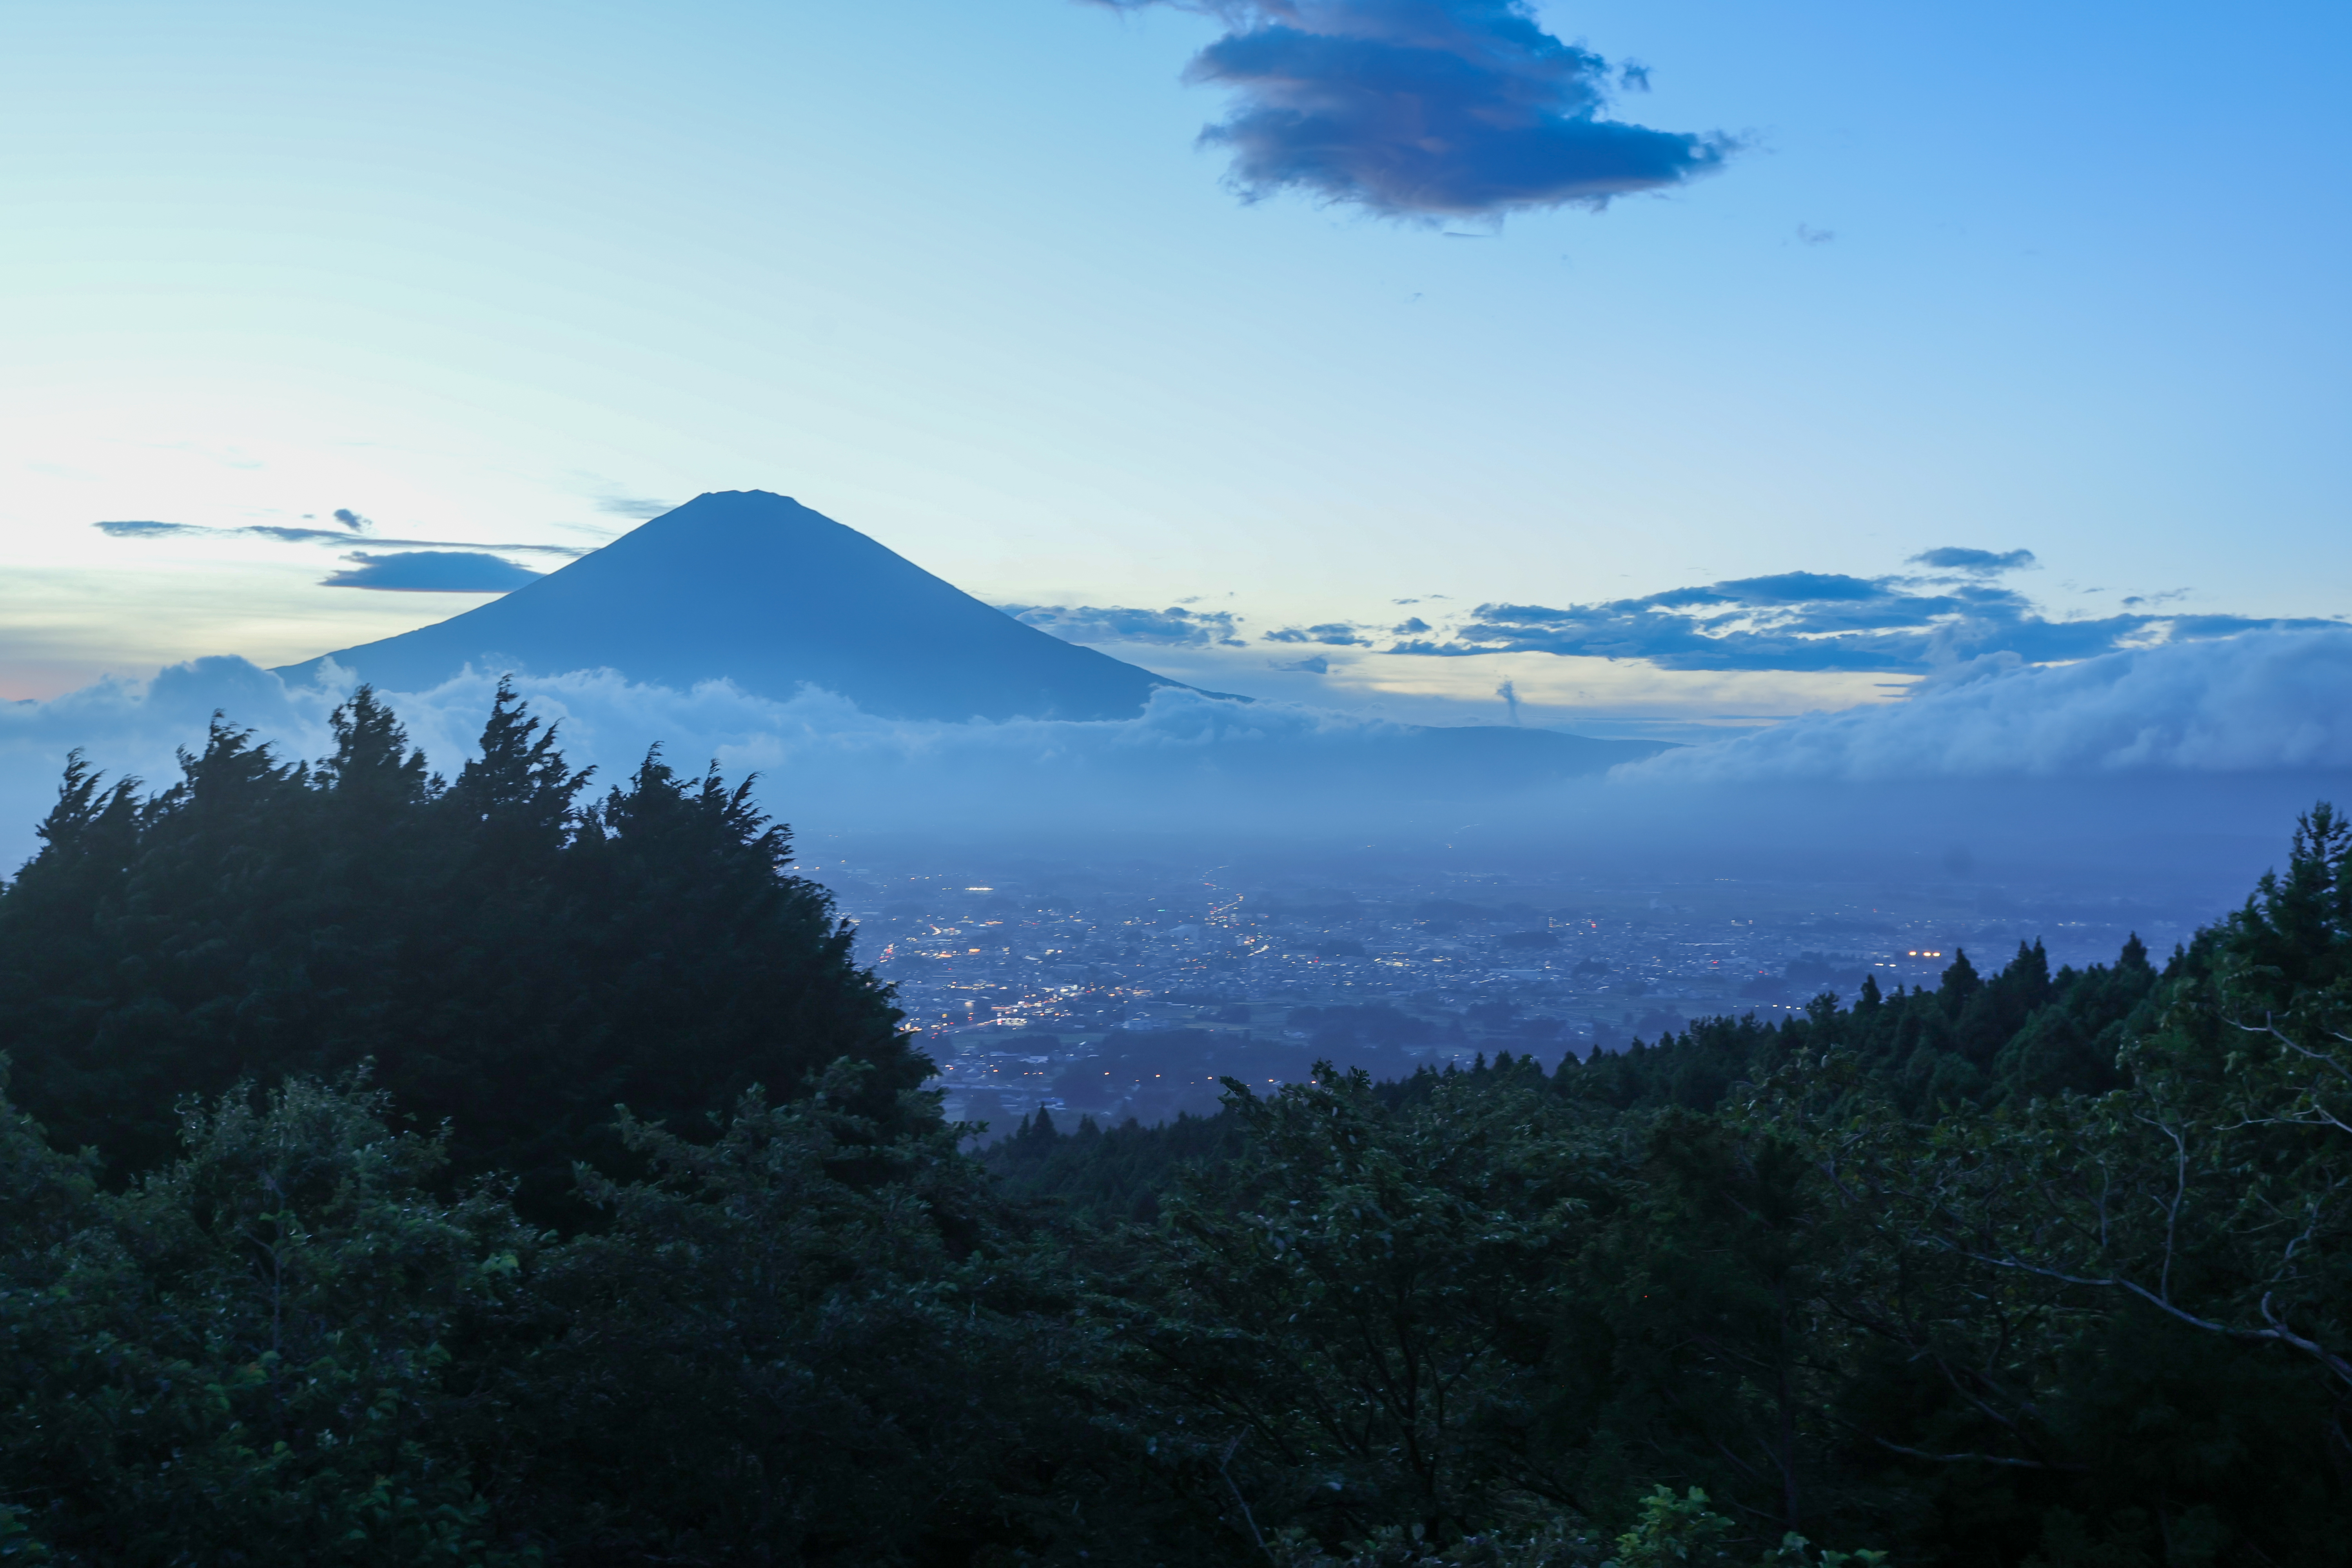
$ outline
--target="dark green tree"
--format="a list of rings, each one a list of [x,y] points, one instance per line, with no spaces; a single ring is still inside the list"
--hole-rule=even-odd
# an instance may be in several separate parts
[[[695,1135],[751,1083],[790,1097],[842,1057],[869,1065],[867,1114],[883,1123],[933,1114],[903,1097],[929,1074],[882,986],[858,966],[825,890],[792,873],[789,835],[714,772],[686,781],[653,754],[626,784],[584,810],[574,804],[586,781],[502,684],[474,757],[445,788],[375,693],[363,687],[333,715],[334,752],[314,767],[285,763],[221,719],[175,784],[146,799],[73,758],[36,857],[0,897],[0,1034],[16,1057],[19,1098],[67,1146],[95,1145],[120,1177],[169,1156],[176,1098],[293,1074],[332,1075],[369,1061],[404,1114],[451,1125],[454,1171],[512,1170],[531,1213],[578,1219],[570,1166],[583,1156],[626,1164],[611,1130],[618,1103]]]

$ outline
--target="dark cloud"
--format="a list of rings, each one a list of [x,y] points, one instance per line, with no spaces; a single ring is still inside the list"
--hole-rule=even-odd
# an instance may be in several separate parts
[[[1719,166],[1734,147],[1729,138],[1659,131],[1603,118],[1612,81],[1645,89],[1649,72],[1637,65],[1614,73],[1606,59],[1545,33],[1523,0],[1101,0],[1120,10],[1158,3],[1217,16],[1229,30],[1192,61],[1186,79],[1233,91],[1234,111],[1202,132],[1202,142],[1231,151],[1231,184],[1249,201],[1292,189],[1391,216],[1425,218],[1487,216],[1572,204],[1599,208],[1614,196],[1673,186]]]
[[[144,521],[108,521],[92,525],[113,538],[146,538],[177,536],[211,538],[259,537],[283,542],[331,542],[340,545],[352,542],[350,532],[335,530],[275,525],[253,525],[227,528]],[[441,548],[504,552],[531,552],[575,558],[591,552],[590,548],[538,543],[474,543],[467,542],[376,538],[370,542],[384,546]]]
[[[1416,616],[1391,628],[1391,633],[1402,636],[1414,636],[1425,634],[1433,629],[1430,624]]]
[[[349,509],[338,508],[331,513],[332,519],[352,532],[360,532],[373,525],[372,521]]]
[[[355,552],[343,558],[354,564],[322,580],[322,585],[405,592],[504,593],[525,585],[543,575],[498,557],[479,552],[420,551],[383,554]]]
[[[1330,667],[1328,658],[1321,655],[1314,655],[1298,660],[1286,662],[1277,661],[1270,663],[1270,668],[1281,671],[1309,673],[1319,676],[1328,674]]]
[[[2033,664],[2065,662],[2153,643],[2210,639],[2262,628],[2332,630],[2341,623],[2321,619],[2267,620],[2231,616],[2122,615],[2093,619],[2049,619],[2021,594],[1983,582],[1936,584],[1898,577],[1865,579],[1839,574],[1790,573],[1566,608],[1506,604],[1485,604],[1446,640],[1401,640],[1388,652],[1433,657],[1517,651],[1643,660],[1670,669],[1830,671],[1916,673],[1990,655]],[[2032,559],[2021,550],[1995,560]]]
[[[1118,606],[1082,606],[1003,605],[998,607],[1027,625],[1070,642],[1083,644],[1129,642],[1181,647],[1196,647],[1212,645],[1244,646],[1237,634],[1237,617],[1229,612],[1194,612],[1177,605],[1160,610]]]
[[[2038,563],[2031,550],[2020,549],[1999,552],[1962,547],[1942,547],[1927,551],[1909,558],[1909,563],[1940,570],[1990,574],[2030,568]]]
[[[1346,623],[1327,623],[1305,627],[1286,627],[1266,634],[1263,640],[1280,643],[1297,644],[1307,643],[1342,647],[1370,647],[1370,639],[1360,634],[1362,628]]]

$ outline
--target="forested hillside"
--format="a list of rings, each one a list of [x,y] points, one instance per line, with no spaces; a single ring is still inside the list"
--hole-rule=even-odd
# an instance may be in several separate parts
[[[2352,833],[2325,806],[2299,826],[2284,869],[2158,969],[2136,941],[2110,965],[2054,973],[2031,946],[1990,975],[1956,962],[1937,990],[1822,1000],[1784,1026],[1721,1019],[1624,1054],[1375,1081],[1345,1068],[1162,1128],[1026,1125],[975,1157],[939,1115],[889,1004],[743,790],[647,766],[597,801],[510,700],[457,780],[433,781],[364,693],[341,716],[337,755],[310,767],[275,758],[225,724],[179,783],[150,796],[75,764],[37,855],[0,899],[0,1023],[15,1074],[0,1128],[0,1557],[58,1563],[1123,1563],[1337,1568],[1861,1563],[2021,1567],[2341,1563],[2351,1502]]]
[[[2021,946],[2011,963],[1987,980],[1961,951],[1937,989],[1885,994],[1868,975],[1852,1009],[1826,994],[1786,1025],[1759,1024],[1753,1016],[1707,1018],[1649,1046],[1636,1038],[1625,1051],[1567,1056],[1549,1076],[1533,1056],[1515,1058],[1508,1050],[1463,1074],[1451,1068],[1375,1083],[1370,1092],[1391,1110],[1419,1102],[1455,1078],[1517,1083],[1620,1112],[1712,1111],[1810,1053],[1847,1053],[1879,1100],[1910,1116],[1932,1118],[1943,1105],[2021,1107],[2052,1095],[2103,1093],[2123,1081],[2118,1058],[2135,1015],[2152,1024],[2159,977],[2137,937],[2128,940],[2115,964],[2052,972],[2041,942]],[[982,1152],[984,1161],[1018,1193],[1052,1198],[1087,1218],[1150,1217],[1181,1167],[1223,1157],[1239,1146],[1241,1117],[1231,1110],[1147,1127],[1130,1124],[1106,1131],[1084,1119],[1066,1132],[1043,1110]],[[2172,974],[2191,959],[2186,952],[2175,958]]]

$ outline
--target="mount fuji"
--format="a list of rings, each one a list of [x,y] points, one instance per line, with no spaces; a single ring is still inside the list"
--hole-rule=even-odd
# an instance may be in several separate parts
[[[785,497],[757,490],[706,493],[536,582],[445,622],[279,669],[290,682],[311,679],[325,658],[383,688],[422,691],[472,667],[551,673],[608,667],[633,679],[681,689],[723,678],[755,694],[786,700],[804,683],[833,691],[881,717],[952,721],[1021,717],[1088,721],[1134,717],[1155,689],[1182,684],[1023,625],[858,532]]]
[[[880,719],[959,724],[972,721],[1135,721],[1160,690],[1244,705],[1251,700],[1208,692],[1034,628],[963,592],[865,535],[783,496],[757,490],[706,493],[506,596],[433,626],[278,669],[290,685],[311,685],[327,661],[388,691],[425,692],[466,671],[546,676],[606,668],[634,681],[684,690],[723,679],[745,693],[783,703],[810,686],[832,692]],[[1345,768],[1326,758],[1314,771],[1356,773],[1350,783],[1426,781],[1521,784],[1599,771],[1666,749],[1657,742],[1594,740],[1548,731],[1490,726],[1428,727],[1381,725]],[[1266,768],[1288,750],[1279,747],[1236,767]]]

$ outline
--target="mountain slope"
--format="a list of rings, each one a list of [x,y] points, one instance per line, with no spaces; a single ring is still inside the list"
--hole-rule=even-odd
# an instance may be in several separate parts
[[[445,622],[324,657],[391,690],[427,689],[467,667],[550,673],[609,667],[635,680],[682,688],[725,677],[749,691],[782,700],[811,682],[886,717],[957,721],[976,718],[1118,719],[1139,713],[1152,689],[1182,684],[1030,627],[964,593],[867,537],[787,498],[762,491],[708,492],[533,584]],[[310,678],[320,659],[279,669],[291,681]]]

